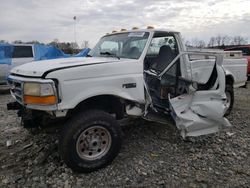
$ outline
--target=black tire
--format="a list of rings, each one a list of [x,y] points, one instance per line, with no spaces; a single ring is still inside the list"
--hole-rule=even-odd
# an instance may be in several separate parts
[[[97,170],[106,166],[110,164],[119,152],[121,145],[122,138],[121,137],[121,128],[117,121],[112,116],[107,113],[103,111],[97,110],[90,110],[85,112],[77,114],[70,119],[65,125],[61,133],[61,137],[59,143],[59,150],[64,161],[67,165],[69,167],[74,171],[79,172],[91,172]],[[111,141],[109,146],[105,155],[104,155],[99,158],[92,160],[87,160],[82,158],[78,153],[76,144],[78,143],[80,135],[85,131],[90,129],[96,126],[101,127],[108,131]],[[88,147],[91,145],[88,143]],[[85,139],[85,141],[89,139]]]
[[[230,97],[229,101],[230,99],[230,104],[224,116],[228,116],[231,112],[233,107],[234,101],[234,93],[233,86],[229,84],[226,84],[225,93],[226,91],[227,97],[229,96]],[[228,102],[228,99],[227,100]]]

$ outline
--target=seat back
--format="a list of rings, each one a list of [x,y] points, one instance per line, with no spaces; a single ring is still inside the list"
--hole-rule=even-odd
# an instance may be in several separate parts
[[[175,56],[170,46],[164,45],[162,46],[161,46],[155,62],[155,69],[157,72],[161,72],[171,63]]]

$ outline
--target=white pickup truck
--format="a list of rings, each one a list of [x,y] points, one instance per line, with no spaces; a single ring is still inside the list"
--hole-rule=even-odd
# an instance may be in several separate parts
[[[218,132],[223,126],[232,126],[224,116],[229,107],[225,91],[229,87],[229,92],[233,92],[232,86],[243,86],[246,81],[246,70],[247,64],[246,60],[241,58],[223,59],[224,54],[207,52],[187,52],[182,42],[179,32],[151,29],[143,29],[117,32],[103,36],[86,58],[69,58],[43,61],[43,63],[29,63],[12,69],[8,79],[11,86],[11,93],[17,102],[8,103],[8,109],[19,109],[18,113],[22,118],[24,127],[38,126],[46,118],[66,118],[61,134],[59,146],[62,157],[67,165],[75,171],[88,172],[96,170],[110,164],[118,153],[121,146],[121,128],[118,120],[131,116],[138,117],[151,121],[166,123],[171,122],[177,126],[183,138],[191,136],[197,136]],[[206,57],[201,59],[190,60],[191,55]],[[237,70],[229,68],[235,66]]]

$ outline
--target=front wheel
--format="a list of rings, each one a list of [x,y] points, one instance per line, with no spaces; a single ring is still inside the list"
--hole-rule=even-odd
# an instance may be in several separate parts
[[[118,153],[120,149],[121,145],[121,129],[117,121],[110,115],[102,111],[98,110],[91,110],[77,115],[67,122],[61,134],[59,148],[62,157],[66,164],[75,171],[80,172],[90,172],[104,167],[111,163]]]
[[[225,91],[226,97],[226,106],[227,110],[225,114],[225,116],[228,116],[231,112],[233,107],[234,101],[234,93],[233,86],[228,84],[227,83]]]

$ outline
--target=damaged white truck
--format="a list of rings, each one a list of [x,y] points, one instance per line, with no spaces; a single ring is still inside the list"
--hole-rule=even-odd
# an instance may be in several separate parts
[[[150,29],[117,32],[103,36],[86,58],[71,58],[51,60],[46,60],[41,63],[29,63],[12,69],[8,81],[11,86],[11,93],[16,101],[8,104],[8,109],[17,110],[25,127],[40,126],[45,118],[53,119],[62,118],[66,119],[61,132],[59,147],[62,157],[66,164],[75,171],[82,172],[88,172],[96,170],[110,164],[118,153],[121,146],[121,128],[118,120],[131,116],[138,117],[151,121],[166,123],[169,119],[173,120],[183,137],[196,136],[214,133],[224,126],[230,126],[229,122],[225,117],[225,112],[230,111],[232,101],[225,95],[226,84],[229,89],[229,96],[233,91],[233,86],[245,86],[247,61],[241,58],[223,59],[224,53],[187,52],[181,40],[180,33],[171,31]],[[237,82],[231,78],[230,74],[226,75],[224,64],[233,64],[235,61],[240,68],[236,71]],[[190,55],[204,56],[202,59],[190,60]]]

